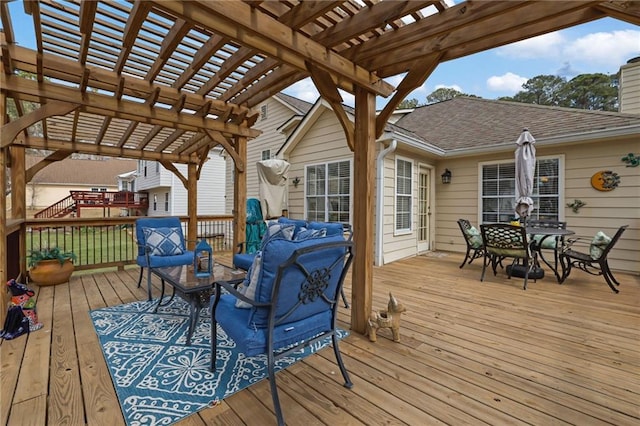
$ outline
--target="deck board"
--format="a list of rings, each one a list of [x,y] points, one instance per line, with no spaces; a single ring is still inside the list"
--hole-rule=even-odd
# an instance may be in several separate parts
[[[491,272],[480,283],[481,263],[458,268],[462,258],[459,254],[441,253],[437,256],[421,256],[374,268],[374,309],[385,309],[390,292],[408,308],[403,315],[400,342],[391,342],[389,330],[379,330],[377,343],[353,333],[341,342],[343,357],[355,387],[346,390],[330,347],[278,374],[280,396],[286,420],[291,424],[430,424],[603,424],[632,425],[640,423],[640,276],[619,274],[620,294],[613,294],[601,278],[575,271],[562,286],[549,277],[530,283],[526,291],[522,289],[522,279],[507,279],[502,270],[495,277]],[[61,424],[116,425],[124,422],[88,310],[146,299],[146,275],[137,289],[138,268],[127,268],[121,271],[75,273],[70,283],[38,289],[38,314],[45,327],[27,337],[4,342],[0,347],[1,369],[0,424]],[[182,425],[273,424],[274,418],[269,385],[265,380],[178,423]],[[350,309],[340,307],[339,319],[341,326],[348,329]],[[159,294],[159,281],[153,278],[154,294]],[[349,281],[345,289],[349,297],[351,289]]]

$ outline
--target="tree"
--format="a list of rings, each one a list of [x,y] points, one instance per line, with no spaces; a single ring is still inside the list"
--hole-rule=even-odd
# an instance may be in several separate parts
[[[498,100],[503,100],[542,105],[567,107],[594,110],[617,111],[618,103],[618,91],[616,75],[595,74],[580,74],[568,82],[563,77],[548,75],[541,75],[531,78],[522,86],[524,90],[518,92],[512,97],[502,97]]]
[[[419,102],[416,98],[412,98],[410,99],[405,99],[395,108],[398,109],[410,109],[415,108],[419,106]]]
[[[557,106],[561,104],[562,100],[562,92],[567,80],[562,77],[550,75],[540,75],[526,81],[522,86],[525,90],[517,93],[514,97],[521,102],[531,103],[541,105]]]
[[[575,77],[568,82],[564,87],[563,92],[565,100],[565,105],[574,108],[592,110],[617,111],[618,107],[618,90],[617,79],[615,75],[606,75],[599,72],[594,74],[582,74]]]
[[[459,96],[463,96],[463,93],[455,89],[451,88],[439,88],[434,91],[430,94],[426,98],[428,104],[430,104],[452,99]]]
[[[427,96],[427,104],[430,104],[444,101],[452,99],[459,96],[471,97],[476,98],[481,98],[478,96],[464,93],[452,88],[440,88],[437,89]]]

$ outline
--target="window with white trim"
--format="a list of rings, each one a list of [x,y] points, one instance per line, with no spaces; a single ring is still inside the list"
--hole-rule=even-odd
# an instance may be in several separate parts
[[[165,195],[164,200],[164,210],[168,212],[169,210],[169,193],[167,192],[163,195]]]
[[[351,164],[349,160],[306,166],[305,171],[306,192],[305,196],[306,220],[350,223]]]
[[[481,165],[481,223],[508,222],[516,217],[515,208],[515,161],[496,163],[486,163]],[[556,157],[537,158],[533,193],[534,209],[530,217],[531,219],[548,220],[559,220],[560,202],[560,158]]]
[[[261,160],[266,160],[271,159],[271,153],[269,149],[265,150],[264,149],[261,153]]]
[[[396,158],[396,164],[395,217],[395,231],[410,231],[412,220],[411,216],[412,212],[412,172],[413,162],[400,158]]]

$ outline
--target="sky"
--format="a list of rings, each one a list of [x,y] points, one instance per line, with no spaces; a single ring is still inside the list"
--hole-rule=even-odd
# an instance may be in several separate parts
[[[426,97],[440,87],[451,88],[487,99],[494,99],[504,96],[512,96],[522,89],[522,84],[531,78],[540,75],[555,75],[564,77],[568,80],[580,74],[591,73],[615,74],[630,59],[640,56],[640,27],[610,17],[562,30],[440,64],[420,88],[409,94],[407,98],[415,98],[421,103],[426,103]],[[13,20],[15,36],[20,45],[33,48],[35,43],[32,19],[23,13],[22,2],[10,2],[9,6]],[[310,79],[305,79],[284,90],[287,94],[309,102],[315,102],[319,96]],[[354,106],[354,98],[352,94],[341,92],[345,105]],[[386,80],[395,87],[401,80],[402,74]],[[376,108],[383,108],[388,98],[377,97]]]

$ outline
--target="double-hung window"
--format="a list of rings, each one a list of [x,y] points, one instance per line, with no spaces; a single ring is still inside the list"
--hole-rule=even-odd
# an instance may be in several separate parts
[[[306,166],[305,171],[306,192],[305,197],[306,219],[316,221],[326,221],[350,223],[351,171],[351,164],[349,160]]]
[[[413,163],[407,159],[396,158],[396,179],[395,202],[395,232],[408,232],[411,230],[412,212],[412,175]]]
[[[508,222],[515,217],[515,165],[514,161],[495,163],[484,163],[480,165],[481,181],[481,209],[482,215],[481,219],[482,223]],[[561,162],[559,157],[538,157],[536,164],[533,193],[534,209],[531,215],[531,219],[550,220],[559,220],[560,208],[560,172]]]

